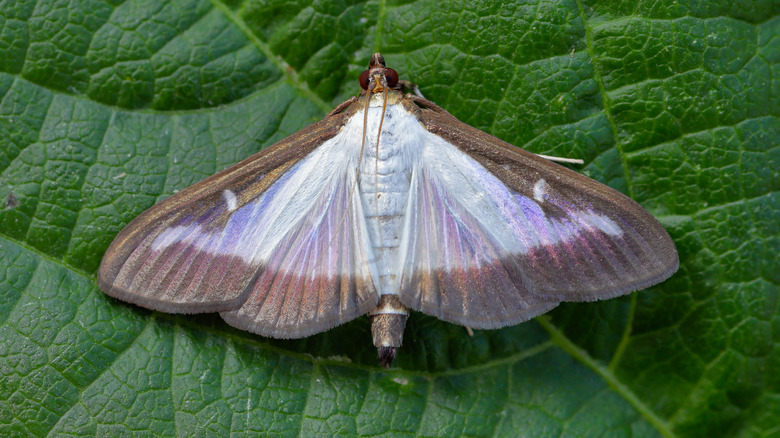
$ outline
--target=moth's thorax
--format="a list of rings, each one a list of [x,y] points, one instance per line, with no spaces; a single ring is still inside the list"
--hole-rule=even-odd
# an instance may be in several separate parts
[[[358,178],[358,189],[361,199],[372,248],[378,284],[380,294],[397,294],[399,290],[398,266],[399,252],[410,190],[411,171],[421,148],[421,137],[413,135],[416,131],[422,129],[417,119],[398,104],[387,105],[382,119],[382,108],[383,98],[376,98],[371,101],[365,125],[365,140]],[[360,110],[351,122],[359,121],[362,125],[364,115]],[[378,137],[381,122],[382,132]]]
[[[386,102],[387,106],[396,105],[403,99],[403,95],[400,91],[394,90],[389,90],[387,94],[387,98]],[[370,96],[369,103],[369,107],[382,107],[385,103],[385,97],[384,93],[375,93]],[[358,99],[361,103],[365,101],[364,94]]]

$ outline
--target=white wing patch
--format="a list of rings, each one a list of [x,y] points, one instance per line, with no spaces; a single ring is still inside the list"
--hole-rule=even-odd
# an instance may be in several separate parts
[[[544,200],[547,183],[544,179],[540,179],[533,185],[533,194],[536,201],[540,203],[544,202]]]
[[[224,190],[223,193],[223,197],[227,205],[227,209],[230,213],[231,212],[235,211],[237,207],[237,199],[235,193],[234,193],[230,190]]]
[[[368,241],[364,220],[352,221],[363,216],[358,194],[349,194],[355,186],[356,170],[362,132],[362,117],[353,117],[338,135],[325,142],[302,160],[297,163],[258,198],[242,206],[238,207],[236,195],[230,190],[223,190],[222,197],[231,216],[223,228],[215,229],[207,224],[193,223],[171,227],[159,234],[152,244],[153,250],[158,251],[175,244],[186,244],[200,250],[215,254],[236,256],[253,265],[267,265],[284,241],[288,245],[295,234],[305,234],[317,230],[324,236],[339,230],[345,221],[352,223],[353,227],[351,239],[356,240],[355,245],[370,253],[371,247]],[[291,263],[280,266],[288,273],[313,274],[324,272],[311,272],[312,266],[298,265]],[[304,251],[327,251],[328,240],[321,237],[316,245],[298,249]],[[329,275],[354,275],[356,272],[340,272],[330,270]],[[328,210],[328,205],[342,205],[339,211]],[[329,271],[326,262],[317,271]],[[292,252],[285,249],[284,253],[288,255]]]

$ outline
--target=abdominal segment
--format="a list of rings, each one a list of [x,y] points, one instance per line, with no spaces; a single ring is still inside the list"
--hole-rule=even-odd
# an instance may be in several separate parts
[[[379,148],[376,147],[376,137],[369,132],[366,136],[372,139],[366,142],[361,164],[358,182],[358,190],[361,197],[365,219],[373,250],[373,261],[377,269],[375,280],[377,289],[380,295],[390,294],[397,295],[399,291],[398,266],[399,252],[405,220],[410,188],[410,170],[407,165],[408,161],[403,146],[391,135],[384,132],[379,141]],[[379,108],[371,108],[372,112]]]

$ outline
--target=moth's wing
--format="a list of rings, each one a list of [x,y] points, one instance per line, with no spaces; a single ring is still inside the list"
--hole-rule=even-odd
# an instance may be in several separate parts
[[[647,287],[668,278],[677,268],[679,259],[670,236],[653,217],[633,200],[602,184],[506,143],[461,122],[445,112],[420,108],[418,116],[427,133],[421,163],[413,173],[406,231],[402,241],[401,282],[401,301],[409,307],[448,321],[476,328],[495,328],[520,322],[547,311],[562,301],[589,301],[609,298]]]
[[[356,186],[358,155],[353,153],[350,160],[345,159],[342,139],[351,144],[351,139],[340,136],[314,151],[285,175],[290,182],[281,183],[269,202],[284,203],[281,207],[263,204],[265,199],[258,200],[252,214],[276,218],[267,229],[246,236],[247,241],[260,242],[269,249],[259,251],[265,261],[246,301],[237,309],[222,313],[222,317],[231,325],[267,336],[286,338],[302,337],[323,331],[367,313],[378,305],[379,296],[373,282],[375,266],[372,262],[373,252],[361,202]],[[262,239],[254,236],[263,233]]]
[[[367,240],[365,226],[355,222],[359,217],[347,187],[350,169],[343,154],[322,162],[325,150],[344,123],[348,114],[335,114],[291,136],[236,165],[169,197],[137,217],[117,236],[105,255],[98,273],[99,285],[108,295],[152,309],[177,313],[221,312],[229,323],[260,334],[277,337],[298,337],[321,331],[365,313],[375,306],[378,298],[365,263]]]

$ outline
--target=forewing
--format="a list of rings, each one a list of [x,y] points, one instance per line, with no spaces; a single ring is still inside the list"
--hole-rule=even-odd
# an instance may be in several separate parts
[[[547,311],[561,301],[587,301],[610,298],[649,286],[668,278],[678,267],[677,253],[669,235],[653,217],[635,202],[611,188],[499,140],[461,122],[444,112],[422,109],[418,116],[428,132],[422,162],[413,175],[401,277],[402,300],[407,306],[449,321],[477,328],[494,328],[520,322]]]
[[[279,201],[290,200],[285,208],[271,214],[279,217],[294,218],[294,227],[280,220],[262,236],[246,236],[246,240],[264,242],[272,239],[271,251],[262,251],[263,265],[247,299],[238,309],[222,313],[223,318],[232,325],[267,336],[286,338],[302,337],[322,331],[366,313],[376,306],[378,297],[372,278],[370,258],[371,248],[359,195],[355,193],[356,159],[339,165],[329,165],[326,160],[338,157],[343,148],[324,145],[304,160],[299,166],[309,168],[292,177],[301,181],[283,185],[277,197]],[[254,211],[259,214],[270,209],[259,205]]]
[[[326,163],[315,163],[323,154],[321,150],[338,133],[348,114],[336,114],[295,134],[246,160],[168,198],[137,217],[116,238],[105,255],[98,274],[100,287],[110,295],[149,308],[174,313],[192,313],[235,310],[259,300],[271,303],[283,295],[300,301],[287,300],[284,310],[295,315],[277,313],[271,317],[261,311],[259,325],[245,322],[251,315],[229,318],[231,323],[271,336],[290,337],[306,332],[316,332],[352,318],[376,300],[370,277],[366,281],[357,261],[364,254],[343,244],[362,245],[361,228],[349,220],[342,222],[353,227],[317,228],[318,235],[306,244],[301,236],[311,231],[313,216],[324,217],[333,222],[332,214],[345,215],[344,183],[338,184],[338,177],[346,178],[348,156],[339,156]],[[327,262],[315,269],[312,264],[317,256]],[[305,305],[312,301],[323,307],[314,308]],[[293,273],[296,280],[282,281]],[[333,252],[342,255],[334,259]]]

